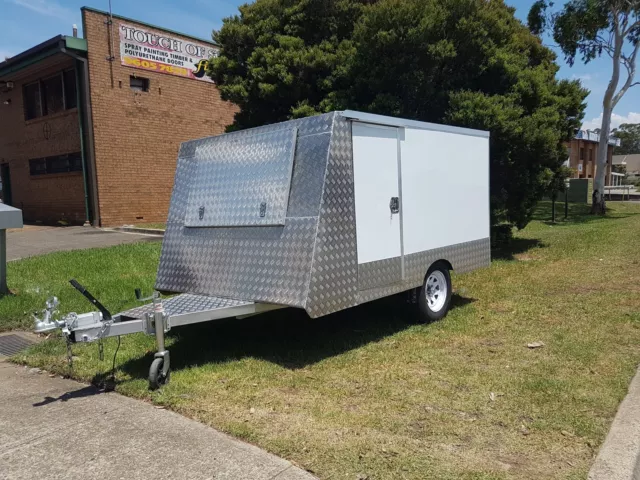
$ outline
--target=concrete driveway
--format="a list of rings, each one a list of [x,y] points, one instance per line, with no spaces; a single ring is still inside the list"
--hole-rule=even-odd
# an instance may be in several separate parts
[[[7,260],[14,260],[53,252],[111,246],[142,241],[159,241],[163,237],[155,236],[125,233],[105,230],[89,227],[76,226],[68,227],[55,227],[27,225],[21,229],[10,229],[7,233]]]

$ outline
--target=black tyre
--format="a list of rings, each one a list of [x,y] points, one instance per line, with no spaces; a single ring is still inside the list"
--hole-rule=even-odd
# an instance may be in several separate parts
[[[163,370],[164,358],[155,358],[152,363],[150,367],[149,374],[149,387],[151,390],[155,390],[159,388],[169,382],[170,376],[170,371],[165,375],[162,370]]]
[[[439,320],[447,314],[451,299],[452,292],[450,272],[447,266],[443,263],[435,263],[427,272],[423,286],[419,289],[418,298],[418,304],[421,315],[423,321],[428,322]]]

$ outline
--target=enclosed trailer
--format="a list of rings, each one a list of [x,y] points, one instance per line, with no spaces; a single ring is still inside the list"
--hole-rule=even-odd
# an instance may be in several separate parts
[[[242,316],[284,306],[300,308],[315,318],[403,291],[418,289],[419,308],[428,320],[442,317],[446,313],[451,295],[449,271],[464,272],[490,264],[489,163],[489,132],[349,111],[336,112],[185,142],[180,148],[175,179],[155,288],[159,291],[179,295],[161,301],[157,294],[153,303],[112,316],[78,284],[74,284],[102,310],[53,322],[49,314],[36,328],[41,331],[60,325],[73,341],[87,341],[139,331],[156,334],[159,352],[150,372],[151,386],[158,386],[169,374],[169,358],[164,346],[164,333],[174,326],[234,316]]]

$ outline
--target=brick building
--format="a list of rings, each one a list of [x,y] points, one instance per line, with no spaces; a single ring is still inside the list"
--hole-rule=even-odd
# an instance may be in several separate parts
[[[179,145],[185,140],[222,133],[226,125],[232,122],[236,107],[222,100],[215,85],[204,73],[207,59],[216,54],[216,46],[212,43],[141,22],[85,7],[82,12],[84,38],[60,35],[0,63],[0,171],[3,201],[22,209],[26,221],[86,223],[105,226],[147,222],[165,222],[167,213]]]
[[[599,134],[591,131],[583,130],[579,130],[568,146],[569,158],[566,165],[574,170],[574,174],[573,178],[594,178],[597,160],[597,155],[599,140]],[[612,177],[611,173],[612,167],[612,159],[614,147],[620,145],[620,140],[614,137],[610,137],[607,153],[607,168],[605,181],[605,185],[612,185]]]

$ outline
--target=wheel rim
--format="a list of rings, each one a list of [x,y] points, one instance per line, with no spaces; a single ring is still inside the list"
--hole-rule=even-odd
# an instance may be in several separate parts
[[[445,276],[441,271],[436,270],[430,273],[426,282],[425,295],[428,307],[431,311],[436,312],[440,311],[444,306],[447,296],[447,284]]]

